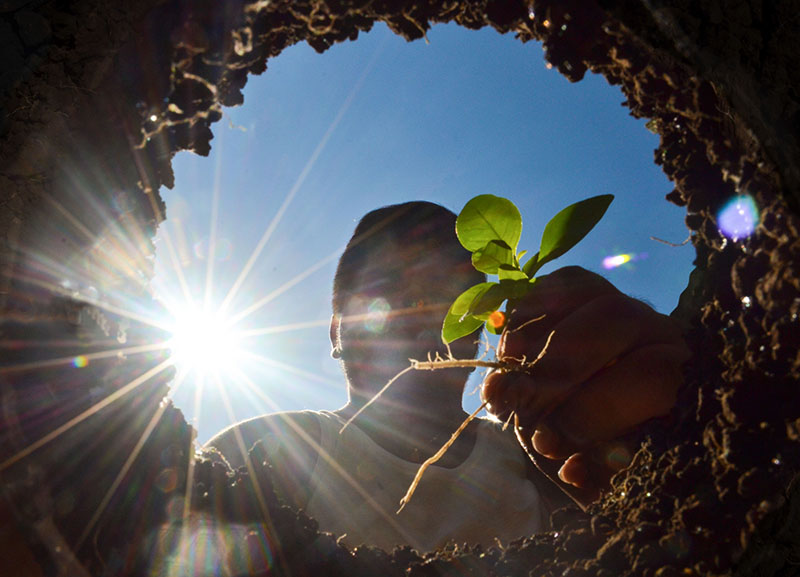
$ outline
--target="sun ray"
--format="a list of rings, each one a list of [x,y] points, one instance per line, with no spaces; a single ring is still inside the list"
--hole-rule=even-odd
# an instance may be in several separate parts
[[[137,267],[146,270],[149,253],[148,248],[152,246],[150,237],[143,231],[138,223],[128,215],[122,215],[116,218],[106,214],[100,214],[104,220],[111,223],[105,230],[111,234],[104,234],[102,238],[96,242],[93,248],[100,247],[103,265],[116,267],[121,262],[129,268],[128,278],[135,278],[139,276]],[[111,245],[110,250],[106,247],[105,242]]]
[[[269,519],[267,506],[265,498],[257,481],[254,468],[248,451],[245,446],[241,432],[238,428],[234,428],[234,437],[238,448],[241,454],[257,498],[262,515],[266,521]],[[214,373],[215,381],[225,409],[231,423],[238,422],[225,386],[222,384],[218,373]]]
[[[286,210],[296,194],[302,186],[325,148],[328,142],[363,86],[367,77],[387,45],[388,41],[384,40],[375,52],[359,77],[329,126],[312,153],[301,172],[259,241],[245,265],[221,304],[221,310],[225,311],[239,290],[244,281],[249,274],[257,259],[282,218]]]
[[[92,577],[83,562],[79,561],[75,552],[68,542],[64,534],[63,530],[56,526],[53,516],[48,516],[36,522],[33,526],[34,531],[40,540],[38,543],[43,551],[58,552],[58,575],[68,575],[71,577]],[[9,553],[4,550],[4,555]]]
[[[79,355],[89,361],[124,355],[132,355],[161,350],[168,348],[168,343],[165,341],[160,343],[116,348],[98,352]],[[9,366],[0,368],[0,374],[7,374],[45,368],[73,363],[76,355],[67,356]]]
[[[73,299],[77,303],[82,303],[88,306],[92,306],[134,321],[162,330],[168,330],[168,324],[164,321],[157,320],[103,301],[90,301],[72,294],[67,290],[63,286],[29,276],[18,273],[12,273],[11,277],[15,280],[53,292],[54,294]]]
[[[190,440],[189,455],[187,464],[186,483],[182,513],[182,532],[186,535],[190,529],[190,523],[189,519],[190,515],[194,488],[194,473],[196,457],[196,453],[194,445],[194,440]]]
[[[123,465],[120,471],[105,494],[84,530],[79,537],[75,546],[75,550],[79,550],[85,540],[105,510],[108,504],[113,497],[122,481],[136,459],[169,405],[165,403],[161,403],[151,418],[130,454]],[[173,392],[178,390],[185,378],[186,374],[185,372],[178,375],[171,386]]]
[[[231,324],[235,324],[239,322],[300,282],[338,257],[342,250],[338,249],[311,266],[303,272],[297,275],[279,287],[257,301],[242,311],[236,314],[231,317]]]
[[[283,214],[299,188],[298,183],[300,180],[299,177],[295,184],[285,198],[277,213],[273,217],[259,241],[230,289],[224,298],[219,310],[225,311],[228,307],[240,288],[275,229],[282,218]]]
[[[260,336],[306,329],[308,328],[325,327],[331,323],[329,318],[312,321],[306,321],[282,325],[278,325],[242,331],[238,335],[243,338]]]
[[[48,280],[35,276],[36,272],[50,279],[60,278],[65,279],[75,278],[73,272],[66,262],[57,261],[39,253],[32,253],[23,251],[21,255],[25,260],[27,265],[24,272],[13,271],[10,275],[11,278],[53,291],[66,294],[70,294],[62,284],[57,284],[52,280]]]
[[[10,278],[17,281],[21,284],[28,284],[35,287],[44,289],[59,295],[64,296],[73,297],[73,291],[69,290],[64,284],[60,284],[34,276],[34,273],[38,272],[46,275],[50,278],[54,278],[58,274],[50,274],[55,271],[46,269],[48,265],[42,262],[35,262],[29,258],[28,262],[35,265],[35,267],[29,267],[27,272],[12,271],[9,275]]]
[[[164,242],[174,271],[179,283],[184,298],[192,307],[194,304],[194,300],[190,290],[179,259],[167,227],[163,225],[159,231]]]
[[[182,514],[182,522],[184,535],[181,539],[185,539],[190,529],[190,524],[189,519],[194,487],[195,453],[194,440],[192,440],[189,452],[189,459],[187,464],[186,483],[186,491],[184,497],[184,504]],[[204,375],[201,373],[195,386],[195,390],[193,410],[194,420],[193,427],[197,430],[200,424],[200,407],[202,399],[205,380]]]
[[[246,330],[241,331],[237,333],[240,338],[254,337],[319,327],[327,327],[331,321],[329,318],[312,321],[306,321],[281,325],[277,325]],[[423,312],[434,313],[444,312],[448,305],[434,305],[424,305],[420,307],[408,307],[401,309],[394,309],[387,314],[387,318],[393,318],[400,317],[407,314],[419,314]],[[371,319],[375,313],[368,312],[355,315],[348,315],[341,318],[342,323],[356,322],[360,322]]]
[[[152,327],[166,331],[169,330],[169,325],[164,321],[160,321],[146,317],[137,313],[132,312],[128,310],[109,303],[99,301],[94,303],[87,303],[106,311],[144,324]]]
[[[396,530],[409,543],[415,543],[413,535],[400,525],[394,514],[381,508],[369,492],[347,471],[338,463],[333,458],[322,446],[303,429],[290,419],[286,419],[286,424],[306,443],[340,475],[364,500],[370,506],[383,518],[385,522]],[[254,394],[260,398],[274,411],[280,411],[280,407],[265,393],[253,383],[244,372],[236,370],[234,374],[244,386],[251,390]]]
[[[112,403],[138,387],[162,371],[170,365],[170,359],[166,359],[143,374],[118,389],[68,421],[20,451],[0,464],[0,473],[55,439]]]
[[[209,310],[213,292],[214,262],[215,258],[219,210],[219,202],[221,187],[222,159],[223,155],[221,136],[217,144],[218,147],[212,196],[212,201],[209,236],[207,259],[206,277],[204,299],[204,310]]]
[[[334,381],[320,376],[316,374],[270,358],[260,354],[249,351],[242,351],[242,356],[249,359],[266,366],[278,368],[288,372],[322,384],[334,387],[341,387],[340,383]]]
[[[244,440],[238,428],[234,430],[234,435],[238,448],[242,455],[254,493],[258,502],[264,524],[267,526],[267,530],[273,535],[277,534],[269,513],[265,497],[258,482],[250,456],[244,445]],[[227,413],[232,422],[236,422],[236,418],[231,403],[224,386],[219,379],[219,375],[215,372],[215,380],[224,404]],[[279,548],[277,552],[278,557],[282,565],[286,568],[286,561],[282,549]]]
[[[128,269],[126,273],[130,279],[139,277],[135,267],[147,269],[147,261],[150,254],[151,239],[149,234],[143,230],[139,222],[126,212],[115,214],[107,209],[106,205],[95,195],[87,191],[96,189],[98,184],[87,184],[80,179],[81,171],[75,170],[67,174],[74,188],[80,195],[84,203],[99,222],[107,223],[102,235],[92,232],[64,207],[51,198],[51,202],[73,225],[77,225],[82,232],[89,232],[88,239],[94,243],[93,248],[100,246],[106,263],[118,267],[122,265]],[[90,175],[102,184],[105,180],[101,168],[91,167]],[[162,221],[161,212],[158,206],[153,204],[152,194],[148,195],[158,223]],[[104,241],[112,244],[114,254],[109,254],[104,247]],[[105,188],[114,189],[114,183],[106,183]],[[104,234],[109,230],[113,234]]]
[[[88,227],[79,221],[77,217],[69,211],[58,201],[46,192],[41,192],[43,198],[48,202],[78,230],[83,235],[85,239],[93,243],[97,241],[97,235],[87,228]],[[127,266],[129,274],[134,272],[128,263],[122,263]]]

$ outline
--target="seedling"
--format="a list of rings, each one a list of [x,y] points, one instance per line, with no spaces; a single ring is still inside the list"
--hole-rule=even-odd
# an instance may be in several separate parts
[[[602,217],[613,199],[613,195],[602,195],[589,198],[566,207],[548,222],[544,229],[539,251],[521,266],[521,261],[528,251],[516,252],[523,225],[517,206],[507,199],[488,194],[475,197],[464,206],[456,221],[456,233],[461,244],[472,253],[472,263],[477,270],[498,277],[498,281],[480,283],[471,287],[458,296],[451,306],[443,322],[442,338],[445,344],[472,333],[483,325],[490,333],[500,334],[507,324],[509,315],[500,310],[504,302],[512,303],[505,309],[510,312],[515,301],[525,297],[536,282],[535,274],[545,264],[564,254],[586,236]]]
[[[489,333],[499,334],[507,327],[515,302],[529,294],[536,281],[535,275],[543,265],[564,254],[586,236],[602,217],[613,199],[613,195],[602,195],[589,198],[566,207],[553,217],[544,228],[539,252],[520,264],[528,251],[517,252],[522,229],[521,215],[514,203],[507,199],[488,194],[474,197],[463,208],[456,220],[456,234],[462,245],[472,253],[472,264],[478,270],[490,275],[497,275],[498,280],[480,283],[471,287],[458,296],[449,309],[442,326],[442,340],[448,347],[448,357],[443,359],[438,353],[424,361],[409,359],[410,365],[394,377],[347,421],[342,431],[389,388],[401,376],[413,370],[437,370],[451,368],[484,368],[498,370],[527,372],[543,357],[553,335],[551,331],[543,348],[534,360],[500,357],[493,361],[478,359],[456,359],[449,352],[449,343],[475,332],[483,325]],[[399,513],[411,498],[425,470],[441,458],[475,416],[487,406],[485,402],[468,417],[439,451],[421,465],[405,496],[401,499]],[[506,301],[505,312],[501,309]]]

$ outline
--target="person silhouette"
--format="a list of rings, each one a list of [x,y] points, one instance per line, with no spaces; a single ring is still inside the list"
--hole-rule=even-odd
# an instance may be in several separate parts
[[[536,358],[551,330],[555,332],[546,354],[529,375],[494,372],[486,378],[482,393],[494,415],[504,419],[513,411],[518,417],[517,437],[496,419],[478,418],[471,422],[439,462],[429,468],[412,501],[397,515],[399,503],[421,463],[438,450],[466,418],[461,399],[470,368],[408,372],[361,412],[342,434],[340,429],[413,359],[448,352],[440,337],[442,320],[454,299],[467,288],[484,280],[455,236],[455,214],[440,205],[417,201],[375,209],[361,219],[339,262],[334,279],[330,331],[333,356],[341,361],[349,399],[339,410],[282,412],[261,416],[230,426],[205,445],[221,453],[234,468],[245,464],[245,450],[260,442],[273,468],[275,490],[288,504],[304,510],[318,521],[322,530],[340,534],[348,545],[372,544],[388,550],[398,545],[410,545],[423,552],[452,542],[489,545],[548,529],[550,512],[573,499],[584,506],[598,495],[613,471],[626,463],[590,458],[643,422],[669,413],[682,380],[681,365],[689,355],[678,328],[669,318],[621,292],[600,276],[572,266],[541,277],[531,294],[519,303],[498,346],[498,355]],[[473,359],[479,346],[474,339],[462,338],[449,345],[454,358]],[[535,467],[516,437],[531,456],[542,456]],[[545,315],[534,324],[525,321]]]

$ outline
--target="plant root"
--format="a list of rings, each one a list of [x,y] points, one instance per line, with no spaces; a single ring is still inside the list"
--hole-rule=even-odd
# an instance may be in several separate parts
[[[544,314],[538,317],[534,318],[533,318],[523,323],[519,326],[508,332],[514,333],[533,323],[544,319],[547,316]]]
[[[448,345],[448,357],[443,359],[438,352],[432,359],[429,353],[427,362],[409,358],[410,365],[401,371],[391,379],[366,403],[352,416],[345,423],[340,430],[340,434],[368,407],[374,402],[395,382],[404,375],[413,370],[437,370],[453,368],[486,368],[508,372],[518,372],[529,373],[530,369],[540,361],[546,353],[555,332],[551,330],[544,345],[541,350],[533,361],[528,361],[526,357],[519,359],[512,357],[502,357],[495,361],[487,361],[480,359],[454,359]],[[432,456],[422,463],[406,494],[401,500],[398,514],[410,500],[426,469],[440,459],[452,445],[471,421],[489,404],[485,401],[470,415],[462,423],[447,442]],[[516,417],[517,413],[513,412],[503,427],[503,431],[507,428],[512,416]],[[516,329],[518,330],[529,323],[541,319],[541,317],[527,322]]]
[[[451,436],[449,440],[432,456],[422,463],[415,476],[405,495],[400,502],[400,506],[396,513],[399,514],[410,500],[414,493],[426,469],[443,457],[446,452],[458,438],[463,431],[476,416],[487,406],[488,402],[484,401],[475,411],[468,416]]]
[[[674,243],[654,236],[650,236],[651,240],[661,243],[674,248],[680,247],[684,246],[690,242],[692,238],[691,234],[690,236],[680,243]]]
[[[396,381],[405,374],[416,368],[414,364],[415,361],[411,360],[412,364],[408,367],[400,372],[387,382],[381,390],[377,393],[366,403],[356,411],[354,415],[347,420],[338,433],[341,435],[350,424],[368,407],[373,403]]]

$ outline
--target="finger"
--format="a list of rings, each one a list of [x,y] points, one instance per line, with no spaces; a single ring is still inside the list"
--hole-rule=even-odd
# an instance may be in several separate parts
[[[530,320],[544,316],[540,321],[527,324],[517,336],[528,342],[538,338],[543,338],[567,315],[587,302],[604,295],[621,293],[616,287],[604,278],[579,267],[573,266],[560,269],[550,274],[537,278],[528,295],[515,303],[515,307],[510,317],[509,326],[503,336],[514,334],[520,326]],[[518,351],[510,350],[508,354],[515,356]],[[512,338],[511,347],[519,339]]]
[[[678,390],[682,382],[681,364],[689,358],[689,350],[684,346],[669,344],[657,344],[636,349],[613,365],[595,376],[549,414],[533,437],[533,448],[548,458],[558,459],[617,438],[649,419],[667,415],[674,406]]]
[[[548,413],[570,395],[573,388],[587,381],[606,366],[638,347],[665,342],[682,343],[679,329],[668,317],[659,314],[645,304],[619,293],[596,298],[568,316],[557,326],[544,356],[525,373],[513,372],[491,374],[487,381],[497,392],[507,395],[506,399],[486,395],[491,405],[504,405],[517,412],[525,422]],[[531,355],[544,346],[545,340],[526,344]],[[504,387],[499,385],[506,379],[510,384]]]
[[[599,497],[601,485],[593,484],[591,476],[587,489],[579,488],[574,484],[563,481],[559,476],[559,472],[563,466],[564,462],[546,459],[533,450],[530,443],[532,431],[520,426],[516,426],[515,431],[518,440],[537,469],[551,482],[569,496],[584,509]]]
[[[613,476],[630,465],[639,442],[633,439],[624,437],[595,447],[590,450],[571,455],[564,463],[559,471],[559,478],[565,483],[586,490],[604,490],[608,488]],[[557,463],[560,461],[549,461]]]
[[[599,491],[609,487],[611,479],[615,474],[629,465],[632,459],[632,452],[630,448],[621,444],[614,443],[595,448],[588,452],[582,452],[573,454],[562,463],[558,461],[549,461],[553,463],[560,463],[558,474],[559,479],[563,482],[574,487],[587,491]]]
[[[482,384],[480,389],[481,401],[487,403],[486,410],[500,420],[504,422],[508,419],[518,402],[516,396],[512,397],[512,394],[516,393],[513,378],[509,378],[509,375],[495,372],[488,375]]]
[[[565,460],[559,469],[558,476],[562,481],[569,484],[582,489],[587,489],[596,486],[591,481],[589,475],[589,465],[587,456],[581,453],[575,453]]]

